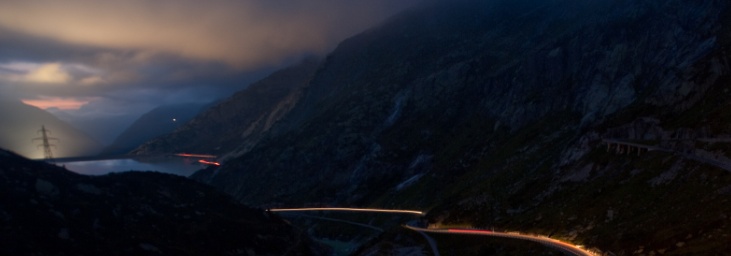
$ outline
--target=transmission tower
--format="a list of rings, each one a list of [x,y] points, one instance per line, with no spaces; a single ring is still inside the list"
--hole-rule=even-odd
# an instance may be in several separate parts
[[[41,137],[35,138],[33,139],[34,143],[36,141],[41,141],[41,144],[36,147],[43,147],[45,160],[51,162],[53,161],[52,147],[56,147],[56,145],[50,143],[50,141],[59,141],[59,139],[47,136],[51,133],[51,131],[46,129],[44,125],[42,125],[42,128],[37,132],[41,134]]]

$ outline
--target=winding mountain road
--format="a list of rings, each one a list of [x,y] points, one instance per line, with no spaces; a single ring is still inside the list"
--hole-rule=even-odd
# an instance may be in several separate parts
[[[421,211],[409,210],[385,209],[361,208],[350,208],[328,207],[324,207],[322,208],[284,208],[268,209],[268,211],[275,212],[291,212],[314,211],[339,211],[362,212],[389,213],[396,214],[410,214],[422,216],[425,214]]]
[[[513,232],[498,232],[486,230],[470,229],[457,229],[453,228],[447,229],[439,229],[421,228],[408,225],[402,225],[406,228],[418,232],[423,235],[432,248],[434,255],[439,256],[436,242],[425,233],[435,233],[455,235],[477,235],[507,238],[525,240],[535,242],[571,255],[582,256],[594,256],[594,254],[575,245],[547,237],[521,234]],[[392,214],[409,214],[423,216],[424,212],[420,211],[410,210],[384,209],[360,208],[339,208],[292,208],[270,209],[266,211],[275,212],[292,212],[315,211],[338,211],[361,212],[387,213]]]
[[[404,227],[418,232],[431,233],[436,233],[458,235],[477,235],[508,238],[524,240],[536,242],[571,255],[582,256],[594,256],[594,254],[569,243],[545,237],[521,234],[509,232],[496,232],[487,230],[467,229],[433,229],[421,228],[405,225]]]

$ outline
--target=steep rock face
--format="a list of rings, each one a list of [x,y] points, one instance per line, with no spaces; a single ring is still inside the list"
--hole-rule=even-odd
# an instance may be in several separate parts
[[[219,169],[200,172],[193,175],[251,204],[287,205],[318,204],[355,205],[432,209],[429,217],[434,224],[494,227],[552,235],[618,254],[720,252],[729,248],[723,239],[729,235],[728,199],[729,173],[722,160],[728,147],[720,143],[731,128],[731,118],[722,110],[728,107],[729,50],[728,6],[726,2],[677,0],[657,2],[620,1],[579,2],[555,1],[463,1],[419,9],[400,16],[383,25],[344,41],[323,63],[297,105],[255,148]],[[620,141],[625,154],[634,146],[632,159],[607,153],[608,143],[616,150]],[[688,151],[696,143],[709,143],[700,150]],[[679,142],[676,138],[700,138],[704,140]]]
[[[277,255],[308,255],[312,253],[305,237],[301,236],[281,219],[261,211],[245,207],[211,188],[179,176],[147,172],[133,172],[102,176],[85,176],[72,173],[62,168],[25,159],[0,149],[0,254],[7,255]]]
[[[113,143],[105,148],[101,153],[109,155],[124,154],[134,149],[144,142],[151,140],[161,135],[168,134],[181,125],[187,122],[197,115],[203,106],[196,104],[180,104],[176,105],[160,106],[144,114],[133,123],[115,139]]]
[[[473,154],[475,144],[490,144],[496,135],[513,135],[518,131],[546,119],[565,130],[592,124],[640,99],[654,104],[671,105],[692,92],[676,88],[682,85],[701,91],[683,76],[693,75],[690,65],[709,52],[715,42],[719,11],[718,3],[677,1],[661,4],[626,1],[599,1],[591,3],[566,3],[562,1],[549,1],[535,6],[528,1],[479,3],[474,0],[418,10],[394,19],[389,23],[345,41],[328,57],[308,87],[304,97],[266,143],[219,173],[211,182],[244,199],[260,199],[262,203],[276,197],[277,193],[252,193],[264,186],[238,182],[263,175],[299,182],[288,191],[323,186],[317,193],[342,200],[353,200],[370,185],[393,187],[420,171],[408,167],[422,155],[429,157],[445,172],[462,154]],[[299,179],[315,174],[319,179]]]
[[[318,66],[318,60],[310,58],[297,65],[276,72],[201,113],[186,124],[171,133],[149,141],[131,152],[140,155],[182,152],[216,154],[223,158],[227,158],[226,154],[237,155],[249,150],[272,125],[291,109],[300,97],[302,87],[307,84]]]

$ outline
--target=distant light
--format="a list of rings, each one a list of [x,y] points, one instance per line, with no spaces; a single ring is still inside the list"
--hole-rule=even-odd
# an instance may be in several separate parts
[[[175,118],[173,118],[172,121],[175,122],[178,120]]]

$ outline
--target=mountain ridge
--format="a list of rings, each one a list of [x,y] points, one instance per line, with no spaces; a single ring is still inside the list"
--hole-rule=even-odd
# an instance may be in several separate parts
[[[115,138],[114,142],[103,149],[101,155],[113,155],[126,154],[145,142],[153,139],[156,137],[170,133],[183,124],[187,122],[197,115],[203,107],[202,105],[189,103],[191,104],[180,104],[159,106],[142,115],[127,128]]]
[[[0,149],[0,232],[0,253],[10,255],[156,255],[163,254],[182,255],[318,255],[316,249],[310,245],[310,240],[278,217],[257,209],[246,207],[210,187],[180,176],[151,172],[129,172],[99,176],[80,175],[44,162],[28,160],[8,151]]]
[[[722,20],[729,15],[728,4],[721,1],[694,2],[678,0],[660,2],[598,1],[573,4],[563,1],[547,1],[535,6],[532,1],[466,1],[418,10],[344,41],[326,58],[295,107],[249,152],[228,161],[221,169],[200,171],[192,177],[209,183],[247,203],[258,205],[279,205],[324,204],[432,209],[427,217],[433,225],[494,226],[554,236],[616,254],[663,252],[678,254],[697,252],[719,253],[729,248],[723,240],[729,225],[728,206],[706,207],[707,213],[696,212],[708,203],[720,205],[727,200],[721,190],[729,184],[727,171],[672,151],[647,153],[627,158],[606,154],[602,138],[634,141],[636,137],[611,138],[612,131],[645,120],[657,119],[667,135],[709,126],[712,136],[728,134],[729,124],[722,99],[728,92],[729,57],[727,52],[729,27]],[[728,147],[710,142],[693,151],[703,155],[705,150],[725,157]],[[668,185],[682,187],[704,200],[696,201]],[[513,16],[501,10],[515,10],[523,15]],[[653,147],[656,140],[639,141]],[[687,218],[695,214],[704,215],[705,219]],[[603,202],[591,202],[592,197],[603,198]],[[676,212],[661,216],[669,208]]]
[[[132,153],[140,155],[161,153],[181,152],[215,154],[222,158],[226,158],[247,152],[274,123],[287,113],[299,98],[301,88],[308,82],[311,75],[318,66],[319,60],[315,58],[306,58],[300,63],[276,72],[228,98],[217,103],[171,133],[147,142],[135,149]]]

